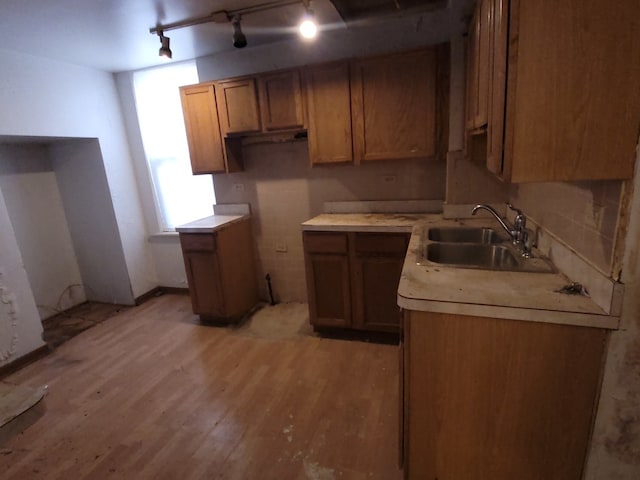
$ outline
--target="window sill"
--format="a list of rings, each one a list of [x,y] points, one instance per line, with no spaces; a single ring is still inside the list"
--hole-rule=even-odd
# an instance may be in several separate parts
[[[169,232],[159,232],[152,234],[148,236],[148,241],[152,243],[161,243],[165,241],[171,241],[171,242],[179,240],[179,233],[174,231]]]

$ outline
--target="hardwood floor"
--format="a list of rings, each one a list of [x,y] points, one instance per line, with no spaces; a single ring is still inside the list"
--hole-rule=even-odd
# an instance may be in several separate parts
[[[267,480],[309,479],[313,480],[360,479],[398,480],[401,475],[397,467],[397,346],[303,336],[286,339],[257,338],[238,334],[231,329],[199,325],[186,295],[165,295],[121,313],[71,339],[49,355],[5,379],[9,382],[38,386],[49,384],[45,414],[19,435],[0,446],[0,476],[4,479],[73,479],[132,478]]]

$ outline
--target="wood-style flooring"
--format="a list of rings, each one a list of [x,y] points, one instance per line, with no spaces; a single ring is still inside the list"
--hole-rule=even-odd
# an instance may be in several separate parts
[[[0,446],[0,479],[131,479],[338,480],[398,480],[401,475],[397,466],[398,372],[397,346],[301,335],[280,339],[241,335],[234,329],[200,325],[192,312],[187,295],[166,295],[120,313],[66,342],[48,356],[7,377],[4,381],[34,386],[48,385],[45,413],[27,429]]]

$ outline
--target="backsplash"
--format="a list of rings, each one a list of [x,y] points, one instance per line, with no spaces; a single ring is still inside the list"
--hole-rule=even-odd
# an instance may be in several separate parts
[[[622,181],[584,181],[511,185],[510,201],[524,212],[527,216],[560,239],[606,275],[611,275],[612,263],[619,212],[622,187]]]
[[[268,299],[265,277],[267,272],[271,275],[275,296],[278,301],[306,301],[306,286],[301,228],[299,224],[323,212],[323,203],[328,201],[382,200],[444,199],[446,165],[442,161],[406,160],[396,162],[376,162],[358,167],[345,165],[311,167],[309,163],[307,141],[299,141],[279,144],[260,144],[247,146],[243,149],[245,172],[214,176],[217,203],[250,203],[253,220],[253,231],[257,247],[257,266],[261,299]],[[277,252],[285,247],[287,252]]]

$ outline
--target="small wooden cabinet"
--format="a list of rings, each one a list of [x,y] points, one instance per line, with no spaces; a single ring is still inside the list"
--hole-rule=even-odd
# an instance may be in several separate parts
[[[305,124],[300,72],[296,69],[264,74],[254,77],[223,80],[215,82],[216,90],[217,106],[221,122],[221,128],[224,135],[242,135],[290,130],[301,130]]]
[[[303,232],[303,237],[310,318],[312,325],[319,328],[336,327],[370,331],[397,332],[400,318],[397,303],[397,290],[410,234],[397,233],[323,232]]]
[[[262,117],[262,129],[266,132],[293,129],[301,129],[305,127],[304,109],[300,73],[298,69],[264,74],[258,76],[259,88],[259,94]]]
[[[250,220],[246,219],[226,225],[211,233],[180,233],[180,239],[191,299],[193,311],[204,319],[223,320],[231,321],[239,318],[251,309],[258,301]]]
[[[640,31],[636,26],[637,0],[622,0],[609,6],[594,0],[577,3],[566,0],[541,0],[533,3],[519,0],[485,0],[478,2],[470,29],[469,66],[467,92],[467,145],[486,144],[486,152],[482,152],[488,168],[502,179],[512,182],[599,180],[632,178],[640,115],[640,93],[636,80],[640,75]],[[485,97],[487,101],[487,132],[472,131],[479,125],[470,121],[477,118],[475,109]],[[489,65],[488,93],[479,80],[477,65]],[[485,32],[488,32],[490,50],[488,62],[483,59]],[[477,135],[485,135],[485,140],[478,142]],[[471,156],[476,157],[473,148],[468,148]]]
[[[401,347],[402,394],[401,423],[405,479],[504,480],[581,480],[599,386],[607,331],[602,329],[543,323],[425,312],[405,311]]]
[[[194,174],[204,174],[222,172],[226,171],[225,153],[219,125],[218,113],[216,107],[216,99],[213,84],[209,83],[183,87],[180,90],[192,170]]]
[[[255,133],[261,131],[260,111],[258,105],[258,98],[256,82],[255,78],[224,80],[215,83],[217,107],[221,123],[221,128],[224,135]]]

